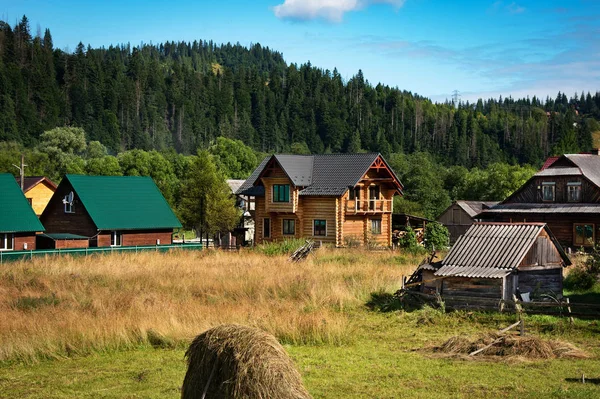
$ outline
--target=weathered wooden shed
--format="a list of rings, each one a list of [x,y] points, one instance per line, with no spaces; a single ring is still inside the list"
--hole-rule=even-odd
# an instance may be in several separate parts
[[[478,216],[481,212],[498,204],[498,202],[480,201],[469,201],[459,200],[453,202],[437,219],[437,221],[447,227],[449,232],[450,244],[454,244],[459,237],[464,234],[471,225],[478,220]]]
[[[512,300],[514,295],[535,298],[543,294],[562,295],[563,283],[562,269],[572,263],[545,223],[478,223],[473,224],[456,242],[445,259],[435,265],[423,265],[423,281],[433,281],[424,286],[434,286],[443,298],[452,298],[453,302],[469,301],[477,298],[493,300]]]

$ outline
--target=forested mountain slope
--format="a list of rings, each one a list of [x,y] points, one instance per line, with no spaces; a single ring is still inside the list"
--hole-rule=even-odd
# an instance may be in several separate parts
[[[58,126],[69,125],[83,127],[89,141],[98,140],[115,153],[130,149],[161,150],[173,148],[184,154],[194,153],[199,146],[205,148],[219,136],[240,140],[259,152],[353,152],[363,150],[391,153],[428,152],[441,155],[446,165],[483,166],[499,161],[538,164],[549,154],[587,150],[592,147],[591,132],[600,129],[600,93],[581,93],[570,98],[560,92],[555,99],[490,99],[471,104],[436,103],[410,92],[380,84],[374,85],[365,80],[361,71],[345,82],[336,70],[324,70],[309,64],[286,64],[282,54],[257,44],[247,48],[238,44],[218,45],[210,41],[172,42],[134,47],[127,45],[93,48],[80,44],[73,53],[54,48],[50,31],[32,35],[26,16],[15,27],[0,21],[0,140],[18,142],[30,147],[36,145],[42,132]]]

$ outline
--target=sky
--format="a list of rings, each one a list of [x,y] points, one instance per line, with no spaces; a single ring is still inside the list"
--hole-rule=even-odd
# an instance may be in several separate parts
[[[128,43],[134,44],[173,41],[212,40],[217,43],[261,44],[282,53],[287,62],[301,64],[311,61],[312,66],[332,70],[336,67],[343,78],[350,79],[360,69],[371,84],[383,83],[439,101],[449,100],[456,89],[463,101],[502,96],[555,98],[559,91],[571,96],[576,93],[600,91],[600,0],[452,0],[230,0],[210,1],[106,0],[102,1],[68,0],[0,0],[0,19],[14,25],[24,14],[29,18],[32,33],[49,27],[56,47],[72,52],[79,42],[96,47]]]

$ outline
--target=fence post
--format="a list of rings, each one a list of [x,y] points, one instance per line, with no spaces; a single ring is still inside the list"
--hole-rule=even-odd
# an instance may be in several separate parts
[[[566,300],[567,306],[567,310],[569,314],[570,325],[571,323],[572,325],[574,321],[572,316],[571,313],[570,300],[567,296]]]
[[[524,336],[525,334],[524,321],[525,320],[521,318],[520,323],[520,336]]]

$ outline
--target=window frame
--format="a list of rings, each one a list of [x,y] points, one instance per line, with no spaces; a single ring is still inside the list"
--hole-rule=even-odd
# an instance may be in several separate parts
[[[262,234],[263,238],[271,238],[271,218],[269,218],[265,217],[264,219],[263,217],[263,229]],[[265,228],[266,225],[268,225],[268,229]],[[264,234],[267,232],[268,232],[268,234]]]
[[[582,202],[582,186],[581,182],[568,182],[567,185],[567,202],[574,203]],[[576,200],[572,200],[571,197],[571,192],[576,192],[578,193],[578,197]],[[570,190],[572,189],[578,189],[576,190]]]
[[[110,246],[113,247],[120,247],[122,246],[123,238],[123,233],[119,231],[111,231],[111,241]]]
[[[556,198],[556,186],[555,182],[542,182],[541,186],[542,190],[541,196],[543,202],[555,202]],[[546,187],[551,187],[552,197],[552,199],[546,199],[545,196],[545,188],[548,188]]]
[[[272,202],[275,203],[289,203],[290,201],[290,184],[274,184],[273,187]]]
[[[0,233],[0,251],[13,251],[14,249],[14,233]],[[10,246],[8,245],[10,242]]]
[[[382,233],[382,219],[378,218],[376,219],[371,219],[371,234],[376,235],[381,235]],[[377,229],[375,228],[376,226],[377,228]]]
[[[74,208],[74,204],[72,203],[67,202],[68,195],[66,196],[65,196],[63,201],[64,209],[64,213],[68,214],[72,214],[75,213]]]
[[[576,246],[582,246],[587,247],[592,246],[594,245],[596,241],[595,234],[595,224],[593,223],[574,223],[573,226],[573,245]],[[585,226],[591,226],[592,238],[591,236],[592,242],[590,243],[586,243],[585,230]],[[583,238],[583,242],[577,242],[577,238],[578,236],[577,231],[577,227],[578,227],[581,226],[584,228],[583,233],[584,231]]]
[[[283,219],[282,222],[282,235],[293,236],[295,235],[295,224],[296,220],[294,219]],[[292,226],[292,230],[289,229],[290,225]],[[286,233],[286,223],[288,228]]]
[[[327,220],[325,219],[313,219],[313,236],[316,237],[326,237],[327,235]],[[317,222],[323,222],[324,228],[324,234],[317,234]],[[320,227],[319,230],[321,230]]]

